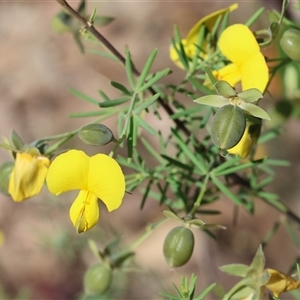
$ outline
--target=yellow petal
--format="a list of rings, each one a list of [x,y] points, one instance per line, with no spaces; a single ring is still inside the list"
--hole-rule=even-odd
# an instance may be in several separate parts
[[[75,150],[70,150],[56,157],[51,164],[48,171],[46,179],[48,188],[51,193],[58,195],[64,192],[74,190],[87,190],[88,186],[88,177],[89,171],[90,157],[86,155],[83,151]]]
[[[297,281],[293,278],[288,275],[273,269],[267,269],[268,273],[270,274],[270,278],[268,282],[265,286],[270,290],[272,291],[275,297],[279,297],[282,292],[285,292],[293,290],[298,288],[300,284],[300,281]]]
[[[238,155],[243,158],[247,157],[249,155],[252,148],[256,142],[259,136],[260,132],[261,125],[259,124],[252,124],[251,122],[247,122],[246,128],[244,133],[241,139],[237,145],[232,148],[228,149],[227,150],[228,153]]]
[[[99,208],[97,198],[97,196],[87,191],[81,191],[73,203],[70,209],[70,218],[78,233],[80,233],[88,230],[95,226],[99,219]]]
[[[241,66],[241,72],[242,76],[241,80],[242,86],[242,90],[246,90],[252,88],[256,88],[262,92],[263,93],[269,80],[268,67],[263,56],[261,52],[257,53]]]
[[[16,156],[15,164],[10,177],[8,191],[14,201],[19,202],[36,195],[39,194],[43,186],[47,172],[50,162],[48,158],[41,156],[32,155],[23,151],[22,153],[17,153]]]
[[[125,192],[125,178],[123,173],[118,163],[112,158],[104,154],[98,154],[90,157],[90,164],[88,186],[88,190],[94,194],[104,202],[110,212],[111,211],[117,208],[121,205]]]
[[[236,24],[228,27],[223,31],[220,37],[218,44],[220,50],[228,59],[239,67],[243,65],[247,61],[253,57],[256,54],[260,52],[259,46],[253,34],[247,26],[242,24]]]
[[[241,81],[241,70],[234,64],[230,64],[226,66],[217,71],[213,71],[213,74],[217,81],[223,80],[226,81],[233,87],[239,82]]]
[[[209,32],[212,30],[219,16],[224,15],[228,12],[230,12],[237,9],[239,4],[235,3],[224,9],[221,9],[210,14],[199,20],[191,29],[188,33],[187,37],[188,43],[193,44],[197,44],[199,31],[202,24],[206,24],[205,25]]]
[[[230,12],[238,8],[238,5],[239,4],[235,3],[224,9],[221,9],[206,16],[198,21],[189,31],[186,39],[182,39],[182,44],[183,44],[186,55],[192,59],[195,54],[196,50],[196,46],[195,46],[198,42],[198,37],[201,26],[204,24],[209,32],[212,30],[217,20],[220,15],[225,15],[226,12]],[[180,60],[176,51],[173,46],[172,44],[170,47],[170,57],[173,62],[178,66],[183,69],[184,68],[180,61]],[[204,47],[205,49],[205,45],[201,45]]]

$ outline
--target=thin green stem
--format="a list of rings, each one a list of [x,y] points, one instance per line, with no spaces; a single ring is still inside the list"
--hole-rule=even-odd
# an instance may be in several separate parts
[[[197,211],[200,206],[204,196],[207,189],[207,185],[209,180],[209,174],[207,174],[204,179],[203,185],[199,194],[194,204],[192,209],[188,215],[193,219]]]
[[[164,218],[147,226],[144,232],[134,241],[127,247],[121,252],[128,252],[132,251],[138,246],[147,238],[151,235],[156,228],[161,225],[168,220],[170,219],[168,218]]]

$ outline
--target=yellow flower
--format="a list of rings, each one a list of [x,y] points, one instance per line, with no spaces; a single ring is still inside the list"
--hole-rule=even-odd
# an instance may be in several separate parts
[[[217,79],[227,81],[232,86],[234,86],[241,81],[243,91],[252,88],[256,88],[263,93],[266,87],[269,78],[267,65],[263,55],[260,51],[260,48],[253,34],[247,26],[242,24],[236,24],[226,28],[222,33],[219,39],[218,46],[223,55],[232,62],[221,69],[212,73]]]
[[[50,161],[47,157],[41,156],[36,148],[31,148],[29,152],[20,152],[16,153],[16,157],[15,164],[10,177],[8,191],[14,201],[19,202],[36,195],[39,194],[43,186],[49,165]]]
[[[300,281],[298,281],[288,275],[273,269],[267,269],[267,270],[270,275],[270,277],[265,287],[271,291],[272,291],[274,296],[278,298],[279,297],[281,293],[290,291],[296,289],[300,286]]]
[[[208,32],[211,32],[219,16],[223,16],[228,12],[230,12],[238,8],[238,4],[235,3],[224,9],[219,10],[206,16],[198,21],[191,29],[188,33],[187,37],[181,41],[185,51],[185,53],[189,58],[193,58],[196,52],[200,28],[204,24]],[[181,68],[183,68],[183,66],[176,51],[172,44],[170,47],[170,58],[175,64]],[[207,45],[202,45],[202,48],[205,49]]]
[[[70,208],[70,218],[78,233],[91,229],[99,221],[99,213],[98,198],[103,201],[109,211],[115,210],[121,205],[125,192],[125,177],[118,163],[112,158],[104,154],[99,154],[89,157],[83,151],[75,150],[71,150],[56,157],[49,167],[46,180],[49,191],[56,195],[73,190],[81,190]]]
[[[249,155],[252,148],[255,144],[260,134],[261,124],[254,124],[249,121],[247,121],[246,128],[242,137],[238,144],[231,148],[226,150],[228,153],[238,155],[243,158],[247,157]]]

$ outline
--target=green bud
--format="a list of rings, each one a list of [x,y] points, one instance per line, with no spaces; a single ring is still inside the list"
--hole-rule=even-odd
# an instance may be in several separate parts
[[[282,49],[288,57],[295,61],[300,62],[300,31],[296,29],[291,28],[291,29],[286,30],[283,34],[280,40],[280,44]]]
[[[191,230],[184,227],[181,226],[173,228],[166,237],[164,242],[163,249],[164,256],[167,262],[170,267],[178,267],[182,266],[188,262],[193,252],[194,246],[194,236]]]
[[[112,270],[110,266],[104,263],[96,263],[87,270],[84,276],[84,291],[86,295],[90,296],[94,296],[103,294],[110,286],[112,281]]]
[[[14,166],[14,162],[10,161],[12,162],[7,162],[3,163],[0,167],[0,192],[4,194],[5,195],[9,195],[8,193],[8,189],[10,177],[12,170]]]
[[[90,124],[81,128],[81,129],[78,133],[79,138],[85,143],[87,144],[94,145],[98,145],[102,146],[107,144],[113,140],[114,140],[114,137],[112,132],[109,128],[102,124]]]
[[[225,105],[217,111],[213,119],[211,127],[211,136],[213,143],[217,146],[222,149],[228,149],[234,147],[241,139],[245,130],[246,126],[246,118],[244,113],[242,109],[237,106],[233,105]]]

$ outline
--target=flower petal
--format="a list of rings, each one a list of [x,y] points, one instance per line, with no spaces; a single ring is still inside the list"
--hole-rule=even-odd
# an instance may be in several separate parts
[[[188,33],[187,38],[189,44],[197,44],[199,31],[203,23],[207,27],[208,31],[212,30],[217,20],[220,15],[224,15],[228,12],[230,12],[237,9],[239,4],[235,3],[228,7],[214,12],[206,16],[201,19],[192,27]]]
[[[15,164],[10,177],[9,184],[8,192],[12,197],[14,201],[19,202],[36,195],[40,193],[44,183],[50,161],[47,157],[31,155],[31,154],[24,152],[20,153],[17,153],[16,156]]]
[[[239,82],[241,81],[241,70],[234,64],[230,64],[226,66],[217,71],[214,71],[212,72],[217,81],[221,81],[221,80],[225,81],[231,85],[233,87]]]
[[[252,148],[256,142],[260,134],[261,124],[254,124],[250,122],[247,122],[246,128],[244,133],[241,139],[238,143],[238,144],[231,148],[226,150],[228,153],[238,155],[242,158],[243,158],[247,157],[250,153]]]
[[[267,282],[266,287],[267,288],[272,291],[275,297],[279,297],[282,292],[285,292],[293,290],[298,288],[300,284],[300,281],[297,281],[293,278],[288,275],[273,269],[267,269],[267,270],[270,275],[269,281]]]
[[[81,191],[73,203],[70,209],[70,218],[78,233],[80,233],[88,230],[95,226],[99,219],[99,208],[98,203],[97,196],[87,191]]]
[[[223,31],[220,37],[218,44],[219,47],[224,56],[226,56],[229,60],[235,64],[240,67],[247,61],[253,57],[256,54],[260,52],[259,46],[253,34],[247,26],[242,24],[236,24],[228,27]]]
[[[46,179],[48,188],[51,193],[58,195],[64,192],[74,190],[87,190],[88,186],[88,176],[90,159],[83,151],[75,150],[70,150],[56,157],[51,164],[48,171]]]
[[[111,211],[118,208],[121,204],[125,193],[125,178],[121,168],[117,162],[112,158],[104,154],[98,154],[90,157],[90,164],[88,186],[88,190],[94,194],[104,202],[110,212]]]
[[[265,60],[261,52],[257,53],[241,66],[241,72],[242,76],[241,80],[242,86],[242,90],[246,90],[251,88],[255,88],[259,90],[263,93],[269,80],[268,67]]]

